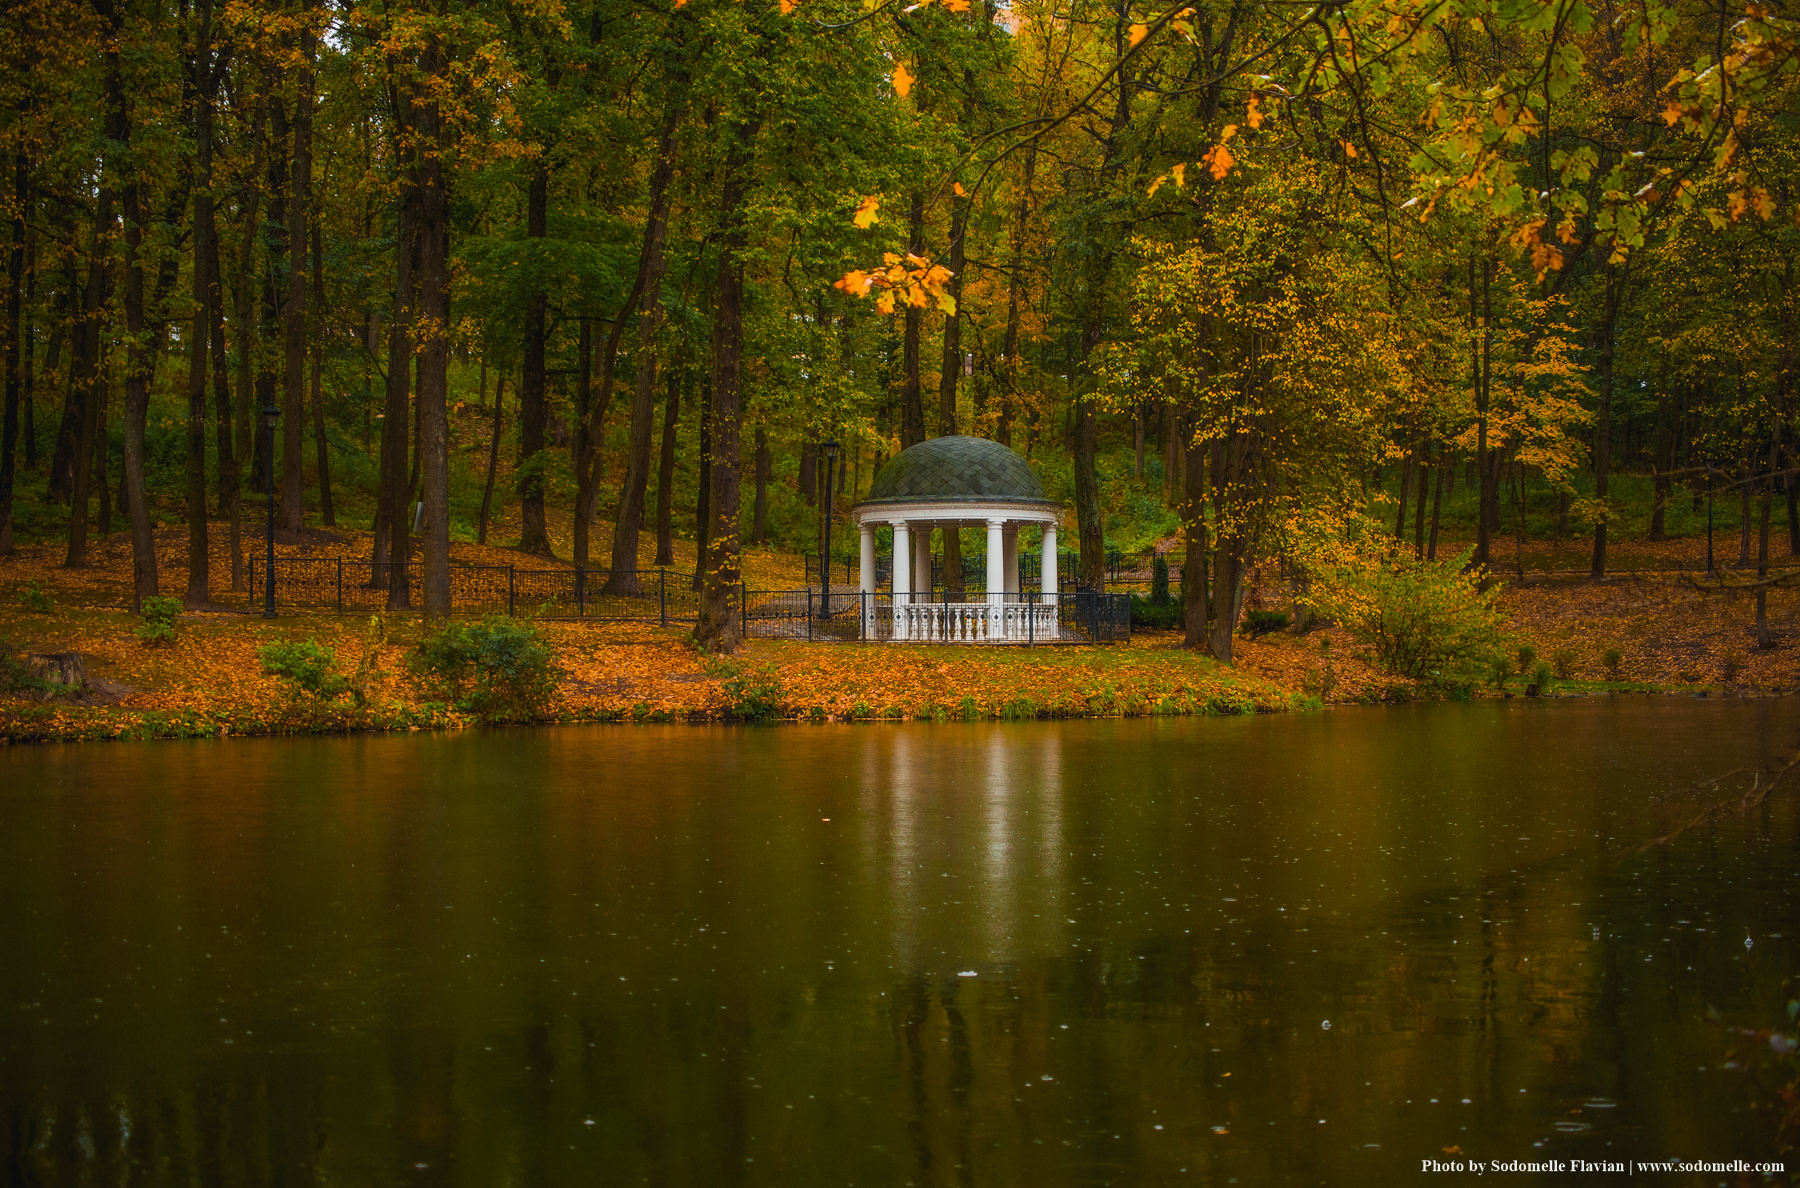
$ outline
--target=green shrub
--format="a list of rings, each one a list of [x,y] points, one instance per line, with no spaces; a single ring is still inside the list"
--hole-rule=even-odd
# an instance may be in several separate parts
[[[1608,671],[1609,679],[1616,682],[1621,679],[1620,673],[1623,656],[1621,650],[1615,647],[1606,650],[1603,656],[1604,663]]]
[[[1159,553],[1154,556],[1151,593],[1149,601],[1154,606],[1161,607],[1170,604],[1169,573],[1168,561],[1165,555]]]
[[[1520,675],[1529,675],[1535,663],[1537,654],[1534,647],[1527,645],[1521,645],[1516,649],[1517,663],[1517,670]]]
[[[765,663],[754,666],[731,665],[734,670],[723,683],[723,689],[733,716],[750,721],[764,721],[781,717],[784,704],[784,691],[778,669],[772,664]]]
[[[1498,586],[1482,591],[1476,574],[1464,571],[1468,553],[1446,561],[1403,560],[1376,564],[1367,568],[1339,570],[1329,574],[1323,592],[1328,610],[1360,642],[1369,645],[1387,671],[1447,690],[1463,688],[1494,675],[1506,662],[1502,617],[1495,604]]]
[[[469,623],[451,622],[425,636],[409,656],[409,666],[434,691],[439,693],[459,710],[489,722],[532,721],[545,715],[561,673],[537,624],[496,615],[484,621]]]
[[[310,638],[304,642],[282,641],[266,645],[257,651],[265,674],[281,678],[291,683],[296,694],[303,692],[321,700],[335,700],[350,688],[350,682],[334,670],[334,653]]]
[[[1183,606],[1180,602],[1172,600],[1159,604],[1154,601],[1154,597],[1147,599],[1133,594],[1130,598],[1131,623],[1134,628],[1169,629],[1181,628],[1185,623]]]
[[[168,646],[173,644],[176,638],[175,621],[182,612],[182,603],[177,599],[166,596],[153,596],[144,600],[141,609],[141,622],[135,630],[136,637],[146,646]]]
[[[1488,678],[1497,690],[1504,692],[1509,679],[1513,674],[1511,662],[1503,656],[1494,659],[1491,664]]]
[[[29,613],[45,614],[54,613],[55,603],[51,596],[43,590],[37,580],[32,580],[19,593],[19,605]]]
[[[1572,678],[1576,658],[1574,652],[1566,648],[1559,649],[1552,654],[1551,661],[1557,678],[1565,681]]]
[[[1243,629],[1243,633],[1253,638],[1266,634],[1287,629],[1291,617],[1284,611],[1252,610],[1246,614]]]
[[[1539,661],[1531,675],[1526,691],[1528,696],[1545,696],[1551,692],[1556,678],[1551,663]]]

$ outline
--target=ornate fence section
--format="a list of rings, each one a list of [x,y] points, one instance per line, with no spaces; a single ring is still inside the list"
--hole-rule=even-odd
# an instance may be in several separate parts
[[[937,593],[928,599],[920,594],[896,600],[891,594],[832,593],[828,601],[816,590],[744,593],[743,628],[746,637],[877,642],[1017,644],[1095,643],[1124,641],[1130,637],[1129,598],[1124,595],[1077,591],[1045,596],[1035,592],[1002,595]]]

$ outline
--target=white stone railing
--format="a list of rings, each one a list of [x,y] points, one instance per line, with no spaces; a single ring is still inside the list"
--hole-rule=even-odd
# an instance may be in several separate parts
[[[1008,643],[1058,639],[1058,608],[1053,594],[1045,601],[1022,601],[916,602],[897,600],[892,608],[893,624],[892,639],[896,641],[960,643]]]

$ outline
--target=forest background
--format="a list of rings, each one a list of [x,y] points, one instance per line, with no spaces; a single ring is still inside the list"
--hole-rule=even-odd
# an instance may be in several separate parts
[[[51,540],[78,570],[118,516],[131,543],[134,602],[175,590],[203,609],[222,587],[242,591],[260,495],[272,485],[282,534],[353,523],[377,567],[419,557],[423,582],[389,581],[388,605],[448,615],[452,542],[496,539],[600,571],[621,592],[691,539],[702,647],[735,649],[745,541],[817,550],[821,503],[840,517],[888,456],[929,436],[977,433],[1015,446],[1074,509],[1079,585],[1101,585],[1107,550],[1175,543],[1185,644],[1229,661],[1248,573],[1273,561],[1304,590],[1373,569],[1465,561],[1438,547],[1441,525],[1476,567],[1497,565],[1507,533],[1581,539],[1596,578],[1624,521],[1650,541],[1693,528],[1703,489],[1735,504],[1764,646],[1772,552],[1800,548],[1793,469],[1796,252],[1800,235],[1795,79],[1800,27],[1765,5],[1519,0],[1238,1],[1154,9],[1119,0],[779,0],[280,4],[246,0],[21,0],[0,13],[0,209],[9,223],[0,550]],[[158,560],[158,526],[186,525],[180,572]],[[842,443],[834,491],[822,492],[821,442]],[[946,585],[960,589],[962,540],[942,540]],[[1643,514],[1618,495],[1628,471]]]

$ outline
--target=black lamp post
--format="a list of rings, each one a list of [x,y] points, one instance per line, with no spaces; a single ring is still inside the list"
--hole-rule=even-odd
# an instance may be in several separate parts
[[[825,442],[822,447],[825,460],[825,493],[821,503],[824,517],[822,571],[822,617],[830,617],[829,600],[832,514],[835,491],[833,472],[840,448],[839,443],[832,439]]]
[[[264,618],[275,618],[274,572],[275,490],[274,462],[275,458],[274,440],[281,410],[272,402],[262,408],[262,420],[267,433],[268,448],[265,470],[267,485],[267,522]]]

